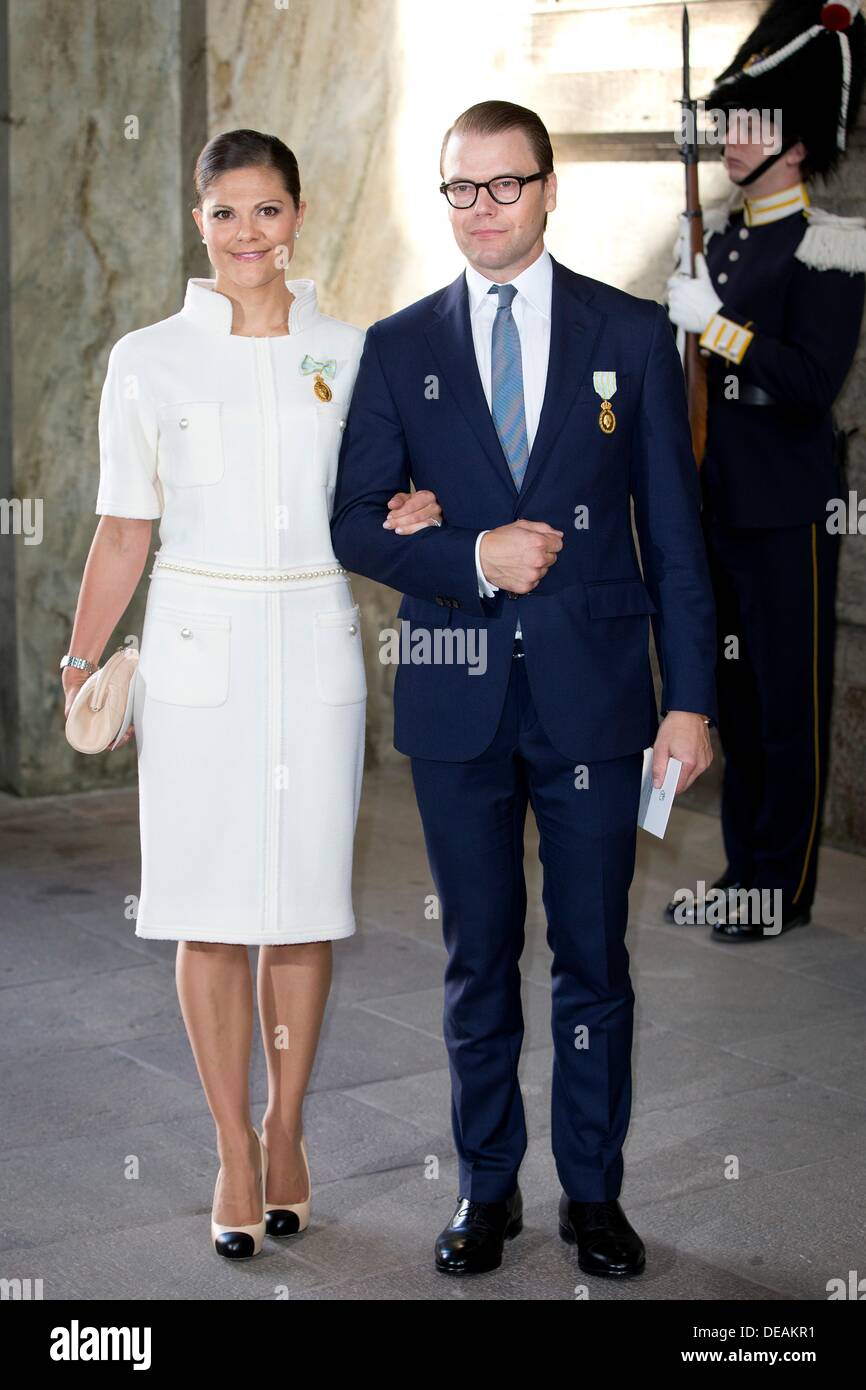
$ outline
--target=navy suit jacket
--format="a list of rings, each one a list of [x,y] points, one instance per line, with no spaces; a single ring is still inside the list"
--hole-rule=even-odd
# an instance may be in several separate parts
[[[465,276],[368,329],[341,446],[332,518],[333,552],[349,570],[383,582],[404,593],[397,615],[414,629],[480,628],[486,635],[486,672],[472,675],[470,664],[398,664],[395,683],[395,748],[409,755],[456,762],[481,754],[497,730],[511,669],[516,618],[519,613],[529,683],[541,725],[557,750],[577,764],[623,756],[652,744],[659,724],[649,656],[650,617],[662,676],[662,709],[692,710],[716,718],[714,604],[699,516],[700,489],[691,445],[682,368],[666,314],[661,306],[573,272],[553,259],[550,355],[542,410],[522,488],[516,488],[487,405],[474,351]],[[546,522],[564,532],[562,551],[533,591],[512,598],[501,588],[491,600],[479,596],[474,557],[477,532],[523,519]],[[402,537],[382,527],[390,496],[409,489],[433,490],[443,510],[443,523]],[[616,371],[615,431],[602,433],[592,373]],[[632,533],[630,497],[640,544],[642,577]]]

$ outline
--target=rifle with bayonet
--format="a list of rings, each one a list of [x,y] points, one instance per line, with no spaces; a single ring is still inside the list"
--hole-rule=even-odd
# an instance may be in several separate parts
[[[688,253],[686,265],[681,268],[695,278],[695,257],[704,251],[704,232],[699,192],[698,167],[697,104],[690,96],[689,24],[688,11],[684,5],[682,27],[683,65],[683,94],[681,99],[682,117],[680,151],[684,163]],[[707,415],[707,385],[705,361],[699,350],[699,334],[685,333],[684,366],[693,450],[698,467],[702,464],[706,443]]]

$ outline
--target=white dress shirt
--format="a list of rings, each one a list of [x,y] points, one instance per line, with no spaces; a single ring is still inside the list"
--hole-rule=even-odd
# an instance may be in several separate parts
[[[498,305],[498,295],[488,293],[492,283],[510,283],[518,290],[512,301],[512,314],[520,337],[527,446],[531,451],[538,424],[545,390],[549,355],[552,288],[552,263],[546,247],[534,262],[509,281],[491,281],[468,264],[465,269],[474,346],[479,372],[488,406],[492,410],[492,331]],[[498,588],[487,580],[480,563],[480,543],[487,530],[479,532],[475,548],[475,557],[480,595],[491,598]],[[518,619],[515,636],[522,636]]]

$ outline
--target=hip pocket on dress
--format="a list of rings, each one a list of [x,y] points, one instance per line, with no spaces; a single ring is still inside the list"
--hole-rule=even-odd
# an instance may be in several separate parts
[[[201,707],[221,705],[227,700],[229,685],[231,620],[229,615],[156,605],[148,610],[146,634],[143,638],[140,659],[140,672],[144,679],[147,698],[160,702]]]
[[[367,692],[360,620],[360,606],[356,604],[344,609],[317,613],[314,618],[316,683],[317,693],[324,703],[336,705],[355,703],[365,700]]]

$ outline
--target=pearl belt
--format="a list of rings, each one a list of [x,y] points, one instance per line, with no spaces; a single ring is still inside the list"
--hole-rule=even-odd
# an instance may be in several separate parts
[[[283,571],[265,568],[257,570],[234,570],[227,568],[205,567],[186,561],[167,559],[158,552],[155,557],[154,568],[149,577],[153,577],[157,569],[171,571],[191,576],[219,581],[232,585],[236,583],[243,585],[259,583],[264,586],[271,586],[315,580],[349,573],[342,565],[330,566],[322,565]]]

